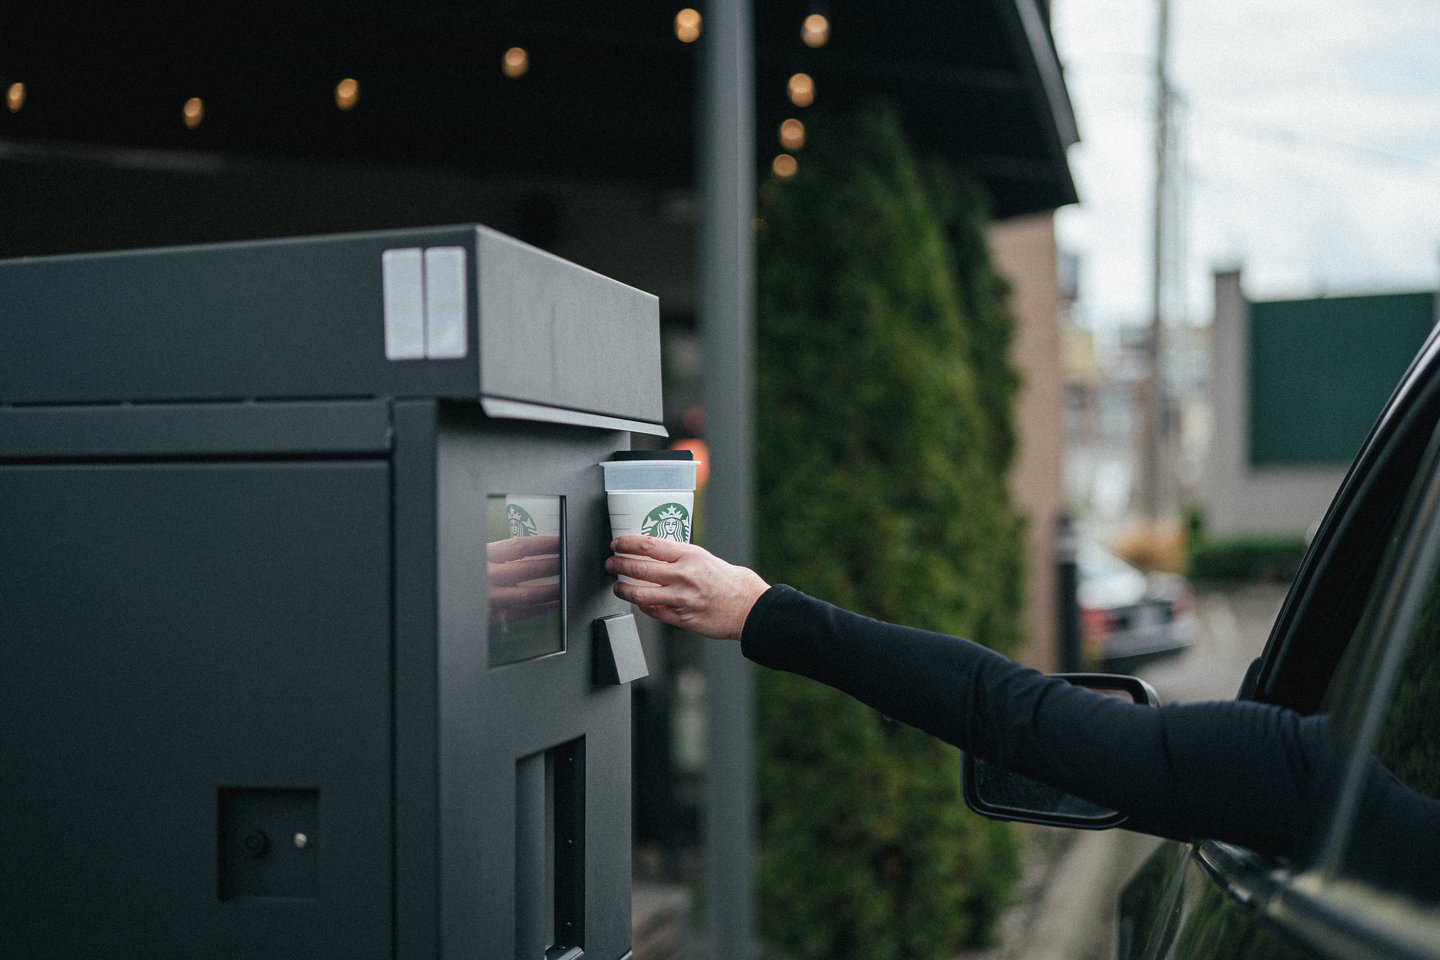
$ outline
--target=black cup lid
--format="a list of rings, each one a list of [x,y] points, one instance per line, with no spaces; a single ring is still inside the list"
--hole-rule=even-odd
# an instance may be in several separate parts
[[[694,457],[692,451],[684,449],[667,449],[663,450],[641,450],[615,451],[611,458],[612,461],[661,460],[692,461]]]

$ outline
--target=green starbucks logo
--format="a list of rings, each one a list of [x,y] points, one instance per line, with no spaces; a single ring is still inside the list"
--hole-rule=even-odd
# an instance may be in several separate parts
[[[670,502],[659,505],[647,514],[641,524],[641,534],[686,543],[690,542],[691,532],[691,521],[689,513],[682,504]]]
[[[538,527],[532,516],[524,508],[511,503],[507,508],[507,519],[511,537],[523,537],[538,535]]]

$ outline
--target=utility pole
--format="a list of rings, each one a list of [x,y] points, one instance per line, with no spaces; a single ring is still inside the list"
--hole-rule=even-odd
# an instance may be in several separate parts
[[[1162,464],[1168,446],[1164,368],[1164,294],[1166,278],[1164,268],[1171,151],[1169,142],[1171,94],[1168,72],[1169,26],[1169,0],[1157,0],[1157,36],[1155,128],[1155,173],[1153,203],[1152,290],[1143,422],[1142,488],[1143,508],[1147,519],[1153,522],[1162,518]]]

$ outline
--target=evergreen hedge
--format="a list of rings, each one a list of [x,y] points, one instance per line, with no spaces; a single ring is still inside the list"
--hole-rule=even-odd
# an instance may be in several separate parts
[[[1200,535],[1190,542],[1187,574],[1194,580],[1205,582],[1287,582],[1295,577],[1308,546],[1305,538],[1300,536],[1257,536],[1214,539]]]
[[[757,288],[757,566],[765,576],[869,616],[970,637],[1008,653],[1018,644],[1023,563],[1021,525],[1008,500],[1004,476],[1015,447],[1009,414],[1018,380],[1005,359],[1013,323],[984,242],[986,215],[975,187],[914,159],[892,112],[874,106],[855,117],[812,130],[795,178],[762,185]],[[786,957],[869,960],[941,958],[986,941],[1018,875],[1015,843],[1009,827],[969,815],[960,799],[959,752],[818,683],[763,670],[758,679],[762,851],[758,879],[762,935]]]

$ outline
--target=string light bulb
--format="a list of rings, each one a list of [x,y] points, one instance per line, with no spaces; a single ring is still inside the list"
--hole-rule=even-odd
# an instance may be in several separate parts
[[[204,104],[202,99],[198,97],[192,97],[187,100],[182,109],[182,114],[185,126],[190,129],[196,129],[204,119]]]
[[[505,76],[512,79],[518,79],[527,73],[530,65],[528,52],[523,47],[513,47],[504,52],[502,63],[502,70]]]
[[[792,74],[787,83],[787,93],[792,104],[802,108],[811,106],[814,101],[815,89],[814,82],[811,76],[802,72]]]
[[[702,16],[696,9],[687,7],[677,13],[674,20],[674,28],[675,36],[683,43],[693,43],[701,36]]]
[[[788,179],[794,176],[799,168],[796,159],[789,154],[783,153],[776,156],[772,162],[772,172],[781,179]]]
[[[806,131],[803,123],[797,119],[789,118],[782,122],[779,129],[779,138],[781,146],[788,151],[798,151],[804,147]]]
[[[344,78],[337,83],[335,88],[334,97],[337,108],[343,111],[348,111],[354,108],[358,102],[359,96],[359,82],[352,78]]]
[[[828,42],[830,29],[830,25],[827,17],[819,13],[813,13],[805,17],[802,26],[802,39],[806,46],[813,48],[820,48]]]
[[[22,82],[13,82],[7,87],[6,98],[7,107],[11,113],[16,113],[24,107],[26,96],[26,85]]]

